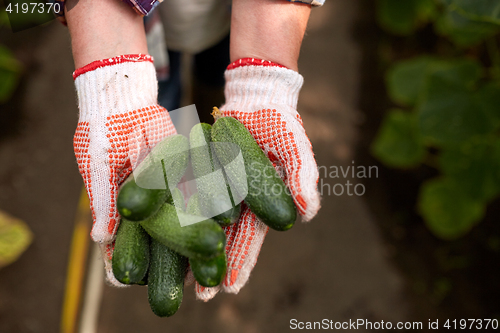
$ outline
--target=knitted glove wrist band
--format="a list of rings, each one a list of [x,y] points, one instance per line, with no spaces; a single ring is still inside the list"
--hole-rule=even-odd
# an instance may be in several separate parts
[[[281,65],[268,61],[258,59],[244,58],[236,61],[229,65],[225,73],[226,83],[225,93],[226,99],[226,104],[236,104],[245,107],[250,107],[260,105],[265,105],[271,108],[273,105],[286,106],[296,109],[299,93],[303,83],[303,78],[300,74]]]
[[[100,113],[105,112],[111,114],[127,111],[135,110],[157,104],[157,96],[158,92],[155,69],[153,63],[153,58],[148,55],[140,55],[127,55],[96,61],[76,70],[73,74],[78,95],[80,114],[89,114],[89,116],[95,116]]]

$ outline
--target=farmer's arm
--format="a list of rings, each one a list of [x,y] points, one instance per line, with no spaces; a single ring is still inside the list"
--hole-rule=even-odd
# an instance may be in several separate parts
[[[267,60],[283,65],[292,70],[298,71],[297,62],[302,41],[311,9],[311,5],[272,0],[233,0],[231,30],[231,39],[230,54],[231,62],[243,58],[255,58]]]
[[[84,66],[94,61],[126,54],[148,54],[147,46],[142,17],[135,12],[129,5],[117,0],[68,0],[66,8],[72,8],[66,12],[66,19],[69,29],[72,41],[72,49],[76,69]]]

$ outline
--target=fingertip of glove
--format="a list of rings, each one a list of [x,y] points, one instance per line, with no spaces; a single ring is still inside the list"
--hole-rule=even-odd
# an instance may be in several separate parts
[[[250,274],[255,264],[255,263],[250,267],[252,268],[246,267],[238,270],[234,269],[228,271],[225,280],[222,285],[223,292],[234,294],[238,294],[240,290],[244,287],[244,285],[248,282]],[[256,263],[256,258],[255,261]]]
[[[315,190],[314,194],[312,194],[307,202],[307,204],[306,209],[302,213],[299,208],[299,211],[301,215],[301,221],[304,222],[308,222],[312,220],[316,215],[321,207],[321,196],[320,196],[318,191]]]
[[[215,287],[209,287],[211,288],[204,287],[196,283],[195,287],[196,297],[199,300],[203,300],[201,301],[207,302],[213,298],[219,292],[221,288],[220,285]]]
[[[193,273],[190,267],[189,267],[184,280],[184,284],[185,286],[189,286],[193,284],[195,282],[195,278]]]
[[[112,219],[107,223],[102,223],[96,222],[93,226],[90,235],[93,241],[99,243],[103,244],[110,243],[115,240],[116,231],[118,227],[117,219]]]
[[[112,251],[112,244],[110,243],[100,243],[99,246],[101,253],[102,259],[104,263],[104,268],[106,275],[106,283],[111,286],[120,288],[129,287],[129,286],[121,283],[116,279],[113,273],[112,268],[111,255],[113,254],[109,252]]]

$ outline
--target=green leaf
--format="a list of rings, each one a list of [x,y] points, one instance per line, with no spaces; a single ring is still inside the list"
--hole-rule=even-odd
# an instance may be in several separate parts
[[[389,32],[399,35],[408,35],[412,33],[420,26],[426,23],[436,15],[436,8],[434,0],[379,0],[377,8],[377,18],[380,25]]]
[[[457,10],[461,14],[466,16],[470,18],[470,19],[487,22],[498,24],[500,24],[500,1],[496,0],[450,0],[450,7]]]
[[[10,27],[10,25],[7,13],[5,10],[0,10],[0,26],[5,26]]]
[[[500,83],[496,82],[489,82],[479,88],[475,95],[478,106],[489,116],[491,122],[495,129],[500,128]]]
[[[20,63],[12,54],[9,49],[1,45],[0,46],[0,103],[6,102],[10,97],[17,86],[19,80],[22,67]]]
[[[471,199],[463,190],[461,186],[449,179],[443,178],[429,180],[423,184],[420,190],[418,204],[419,211],[430,231],[438,237],[448,240],[455,239],[461,237],[470,231],[474,225],[478,223],[483,218],[485,211],[485,206],[482,202]]]
[[[25,251],[32,241],[33,236],[29,228],[24,222],[9,215],[1,211],[0,212],[0,268],[5,266],[13,262]]]
[[[42,7],[34,6],[40,3],[45,5],[46,1],[43,2],[35,1],[30,2],[25,0],[10,0],[9,2],[11,5],[11,11],[7,13],[8,15],[10,26],[13,32],[18,32],[27,29],[42,25],[51,21],[55,19],[55,16],[53,12],[48,10],[49,6],[45,6],[42,11]]]
[[[426,82],[425,90],[417,107],[419,118],[420,129],[426,143],[438,146],[456,146],[476,135],[481,135],[489,133],[494,130],[495,126],[490,117],[477,100],[474,89],[482,72],[481,66],[475,62],[467,60],[462,60],[451,63],[449,69],[436,71],[430,75]]]
[[[448,37],[456,46],[465,47],[475,45],[491,37],[500,32],[500,26],[492,23],[473,20],[460,14],[456,11],[448,10],[436,21],[435,27],[438,34]]]
[[[437,72],[447,80],[454,82],[458,81],[468,85],[474,84],[482,74],[482,68],[475,62],[467,60],[448,60],[427,56],[421,56],[396,63],[388,72],[386,78],[387,88],[389,95],[393,101],[402,105],[413,106],[418,102],[428,85],[428,80],[431,75]]]
[[[431,69],[432,65],[438,63],[438,59],[426,56],[423,56],[399,62],[388,71],[386,78],[388,93],[392,100],[402,105],[414,105],[417,101],[418,96],[421,94],[425,85],[425,81]]]
[[[399,110],[391,110],[386,116],[375,140],[372,146],[372,154],[385,164],[392,167],[400,167],[404,168],[416,166],[421,163],[425,156],[426,150],[419,134],[415,115]]]
[[[472,140],[454,149],[444,149],[439,159],[440,167],[444,175],[455,181],[472,198],[477,200],[486,202],[492,199],[500,193],[500,140],[487,137],[480,137]]]

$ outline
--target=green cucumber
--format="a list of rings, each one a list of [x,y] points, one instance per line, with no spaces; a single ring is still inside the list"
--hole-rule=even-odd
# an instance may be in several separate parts
[[[146,220],[139,222],[150,236],[184,256],[205,259],[213,258],[223,253],[225,245],[225,233],[215,221],[190,214],[184,213],[171,204],[165,203],[156,214]],[[185,226],[180,226],[182,221]]]
[[[121,188],[117,200],[117,207],[118,211],[122,217],[130,221],[135,221],[135,222],[143,220],[154,214],[168,198],[167,191],[163,189],[148,189],[137,186],[136,182],[132,175],[131,175]]]
[[[219,144],[214,146],[218,158],[224,167],[232,188],[240,197],[246,195],[244,200],[254,214],[272,229],[283,231],[290,229],[294,225],[296,218],[296,208],[292,198],[286,186],[275,170],[271,162],[256,142],[244,125],[234,118],[230,117],[222,117],[217,120],[212,128],[212,141]],[[241,152],[245,168],[244,174],[238,165],[233,162]],[[229,149],[231,144],[236,145],[240,149]]]
[[[199,198],[198,193],[193,193],[195,194],[192,194],[188,201],[186,209],[186,212],[189,214],[202,216],[201,210],[199,206]]]
[[[189,158],[189,143],[186,137],[178,134],[168,137],[156,145],[138,166],[133,171],[137,184],[143,188],[156,189],[169,189],[173,190],[177,185],[183,176],[188,164]]]
[[[202,259],[190,258],[189,261],[194,277],[199,284],[205,287],[213,287],[219,285],[224,277],[226,272],[226,257],[224,252],[222,254],[212,259],[206,260]],[[186,212],[195,215],[201,215],[201,211],[199,207],[198,197],[198,193],[194,193],[190,198],[188,202]]]
[[[136,283],[136,284],[142,286],[147,286],[148,284],[149,269],[148,271],[143,279],[140,279],[142,280]]]
[[[162,317],[171,316],[176,313],[180,306],[183,298],[184,279],[186,274],[188,260],[184,257],[158,242],[153,239],[151,243],[151,265],[149,270],[148,283],[148,298],[151,309],[156,315]]]
[[[199,196],[199,204],[204,216],[212,217],[223,226],[229,225],[237,221],[240,214],[241,206],[239,202],[235,205],[230,188],[226,181],[223,171],[213,151],[211,136],[211,125],[204,123],[196,124],[191,130],[190,135],[190,147],[191,161]]]
[[[192,258],[189,259],[189,263],[194,276],[196,280],[201,286],[208,287],[214,287],[220,284],[225,276],[226,270],[226,257],[224,253],[212,259],[207,260]]]
[[[113,273],[117,280],[125,284],[139,284],[145,277],[148,271],[150,255],[150,240],[148,235],[138,223],[132,222],[122,219],[117,232],[112,260],[112,265]]]
[[[184,197],[180,189],[176,188],[170,192],[172,192],[172,194],[168,201],[166,202],[168,203],[175,206],[175,207],[184,211],[185,205]]]

